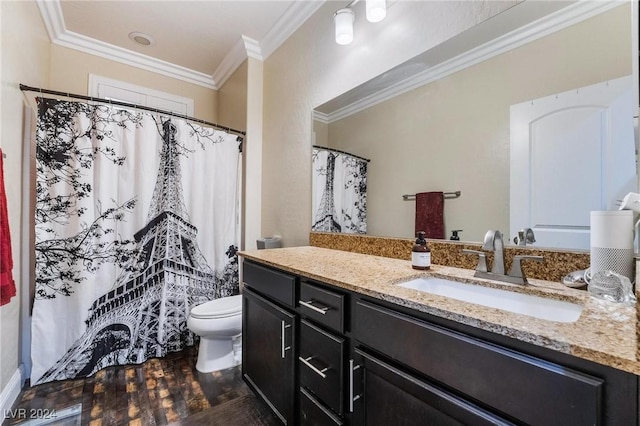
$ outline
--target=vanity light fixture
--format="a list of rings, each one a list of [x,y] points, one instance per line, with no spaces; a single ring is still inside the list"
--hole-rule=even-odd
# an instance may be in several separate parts
[[[386,15],[386,0],[366,0],[366,17],[368,21],[373,23],[378,22],[384,19]]]
[[[353,25],[355,18],[354,12],[350,9],[360,0],[354,0],[344,8],[340,9],[334,13],[335,35],[335,40],[338,45],[348,45],[353,41],[354,33]],[[366,0],[366,17],[369,22],[378,22],[384,19],[386,15],[386,0]]]
[[[337,44],[342,45],[346,45],[350,44],[353,40],[353,32],[354,12],[349,8],[343,8],[336,11],[334,15],[335,31],[335,40]]]

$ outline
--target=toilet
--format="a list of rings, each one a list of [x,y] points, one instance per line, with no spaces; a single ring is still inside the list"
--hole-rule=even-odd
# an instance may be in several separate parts
[[[241,362],[242,303],[242,295],[237,295],[216,299],[193,307],[187,320],[187,328],[200,337],[200,342],[196,367],[198,371],[206,373],[233,367]]]

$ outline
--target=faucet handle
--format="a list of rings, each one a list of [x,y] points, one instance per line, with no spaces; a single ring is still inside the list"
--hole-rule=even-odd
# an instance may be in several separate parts
[[[462,252],[466,254],[470,254],[477,255],[479,259],[478,264],[476,268],[476,271],[484,272],[488,272],[487,264],[487,260],[486,253],[482,251],[467,249],[463,249]]]
[[[544,256],[524,255],[516,255],[513,259],[513,264],[511,269],[508,275],[512,277],[522,278],[526,283],[526,278],[522,269],[521,264],[522,260],[533,260],[539,262],[544,262]]]

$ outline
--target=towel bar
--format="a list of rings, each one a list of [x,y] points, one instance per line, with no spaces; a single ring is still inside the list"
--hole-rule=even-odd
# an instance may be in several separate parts
[[[454,192],[444,192],[444,198],[447,199],[457,198],[461,196],[461,191],[456,191]],[[401,197],[406,201],[407,200],[414,200],[415,198],[415,194],[405,194]]]

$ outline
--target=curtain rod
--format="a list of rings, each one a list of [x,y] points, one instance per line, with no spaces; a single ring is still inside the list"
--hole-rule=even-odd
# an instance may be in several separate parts
[[[325,147],[321,146],[313,145],[312,147],[314,148],[326,150],[344,154],[363,160],[367,162],[369,162],[372,160],[349,153],[348,152],[332,148]]]
[[[42,94],[48,94],[65,97],[84,100],[106,103],[113,105],[121,106],[149,111],[164,114],[207,125],[219,129],[224,130],[230,133],[234,133],[243,137],[246,135],[246,131],[238,130],[200,119],[159,109],[131,103],[101,98],[63,92],[39,88],[36,88],[20,84],[20,90],[25,91],[38,92]]]

